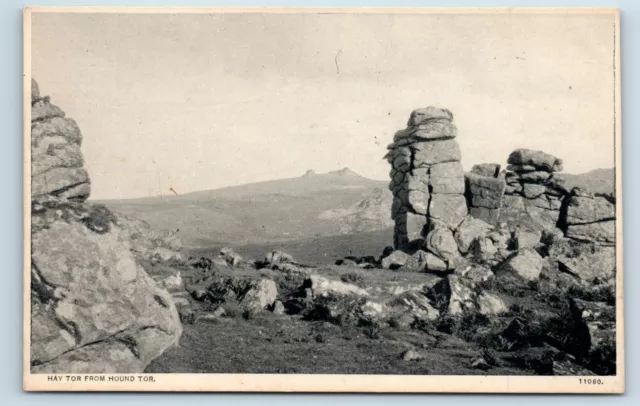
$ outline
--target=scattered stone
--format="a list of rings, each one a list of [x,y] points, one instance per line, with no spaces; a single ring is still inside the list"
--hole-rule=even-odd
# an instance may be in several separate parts
[[[404,361],[415,361],[424,359],[423,355],[414,350],[407,350],[403,352],[401,356]]]
[[[253,285],[243,296],[240,301],[241,305],[246,309],[254,311],[261,311],[273,305],[277,297],[277,286],[273,280],[263,278],[253,284]]]
[[[483,357],[481,357],[472,361],[471,366],[471,368],[478,369],[485,371],[486,371],[492,368],[491,367]]]
[[[397,269],[405,265],[408,260],[410,256],[406,253],[399,250],[395,250],[389,255],[385,257],[381,260],[381,264],[382,268],[387,269]]]
[[[267,267],[272,268],[272,269],[277,268],[283,264],[295,264],[295,261],[292,256],[279,250],[274,250],[269,252],[265,255],[265,259],[264,261]]]
[[[282,302],[278,300],[274,303],[274,304],[272,312],[274,313],[272,314],[280,315],[285,314],[285,308]]]
[[[231,266],[238,266],[242,264],[243,262],[243,258],[231,248],[227,247],[225,247],[221,249],[219,253],[219,257],[223,259]]]
[[[336,280],[332,280],[318,275],[310,275],[305,281],[304,286],[309,289],[313,298],[328,298],[350,296],[369,296],[367,291],[355,285]]]
[[[518,251],[517,254],[508,260],[497,270],[496,275],[499,277],[503,275],[515,275],[525,280],[532,281],[538,280],[544,264],[544,260],[534,249],[523,249],[525,250]]]
[[[430,297],[434,298],[435,307],[439,309],[441,313],[451,316],[458,316],[462,314],[466,311],[474,311],[486,315],[500,314],[508,309],[500,298],[492,294],[487,293],[471,280],[453,275],[449,275],[433,286],[430,291]]]

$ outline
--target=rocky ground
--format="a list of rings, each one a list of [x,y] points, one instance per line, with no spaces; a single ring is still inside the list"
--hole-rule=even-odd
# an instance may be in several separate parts
[[[476,246],[456,273],[438,274],[419,272],[411,257],[388,248],[380,258],[347,258],[325,267],[306,267],[281,251],[269,252],[262,261],[245,260],[230,249],[223,249],[217,257],[166,261],[145,261],[143,265],[149,274],[172,293],[184,326],[184,333],[178,347],[168,349],[147,367],[146,372],[270,373],[477,374],[520,375],[606,375],[615,373],[615,298],[613,281],[585,282],[561,266],[566,255],[593,251],[595,247],[562,239],[537,241],[529,235],[509,236],[505,242],[506,258],[499,263]]]

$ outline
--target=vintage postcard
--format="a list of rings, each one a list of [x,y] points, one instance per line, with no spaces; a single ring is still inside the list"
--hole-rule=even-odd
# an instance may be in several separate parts
[[[35,8],[24,11],[24,389],[31,391],[375,392],[624,393],[623,266],[619,9],[476,9],[146,8]]]

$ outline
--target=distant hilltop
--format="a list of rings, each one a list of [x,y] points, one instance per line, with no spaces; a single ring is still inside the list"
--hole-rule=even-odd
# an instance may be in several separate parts
[[[362,178],[364,177],[360,175],[351,169],[347,167],[345,167],[339,170],[331,171],[325,174],[320,174],[323,175],[336,175],[346,177],[355,177]],[[319,174],[315,171],[316,170],[310,169],[306,171],[302,177],[310,177]]]

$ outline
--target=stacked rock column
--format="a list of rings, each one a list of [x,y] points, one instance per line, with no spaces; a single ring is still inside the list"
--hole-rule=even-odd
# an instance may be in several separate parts
[[[81,151],[82,135],[75,121],[65,117],[65,113],[58,107],[50,103],[49,96],[41,97],[37,83],[32,79],[31,94],[31,191],[32,199],[40,201],[55,200],[84,201],[90,196],[90,181],[87,171],[83,168],[84,160]]]
[[[427,107],[412,112],[406,129],[397,132],[394,137],[394,142],[388,146],[389,151],[386,157],[393,168],[390,173],[391,181],[389,187],[393,194],[392,217],[395,221],[394,244],[395,249],[407,251],[416,249],[428,244],[429,233],[442,236],[442,232],[435,233],[436,229],[445,229],[451,232],[467,217],[467,207],[464,195],[465,189],[464,172],[460,162],[461,156],[459,145],[455,139],[457,132],[451,111],[434,107]]]
[[[505,179],[505,172],[500,172],[500,165],[496,164],[480,164],[474,166],[466,176],[466,185],[468,202],[470,215],[487,223],[493,225],[497,225],[500,218],[500,211],[506,186]]]
[[[511,153],[508,160],[507,172],[505,178],[506,182],[505,199],[507,205],[513,208],[527,211],[542,221],[545,227],[551,229],[555,228],[558,221],[563,200],[568,193],[564,186],[564,178],[558,172],[563,170],[562,160],[545,152],[526,149],[518,149]]]

